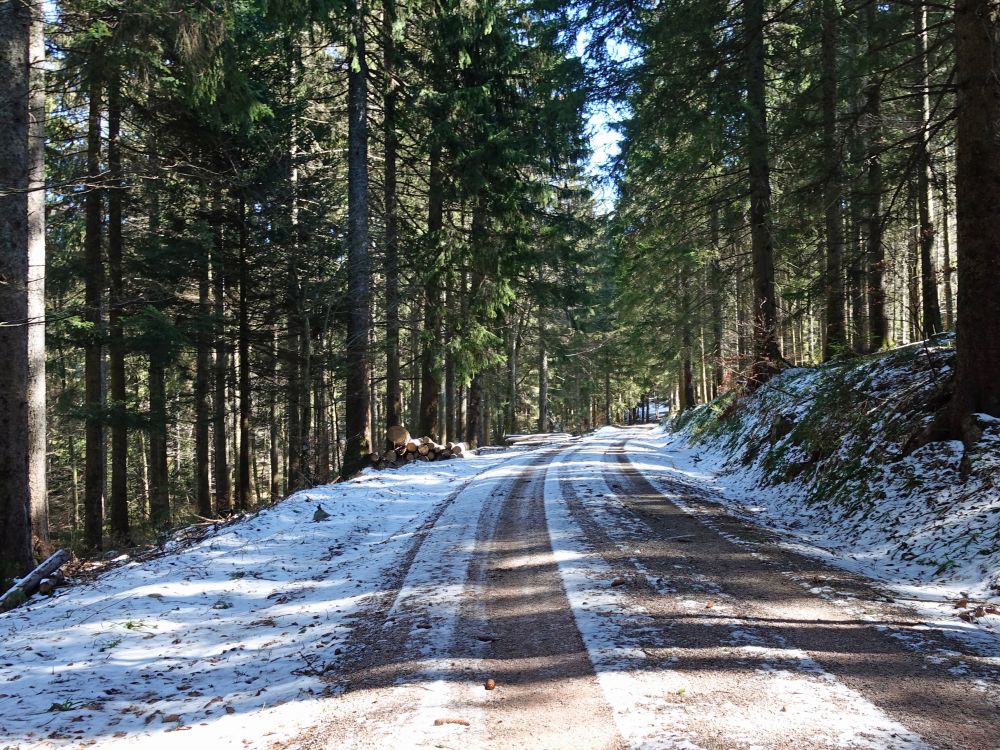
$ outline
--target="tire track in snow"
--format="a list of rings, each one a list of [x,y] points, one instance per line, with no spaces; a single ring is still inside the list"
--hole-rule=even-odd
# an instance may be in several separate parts
[[[607,441],[593,438],[575,461],[563,456],[546,498],[548,512],[558,535],[564,577],[579,625],[623,735],[636,747],[686,748],[695,747],[820,747],[923,748],[921,740],[825,672],[808,654],[794,648],[742,616],[743,604],[724,595],[713,578],[684,563],[684,553],[653,541],[655,535],[646,524],[615,501],[603,474]],[[686,547],[678,539],[673,547]]]
[[[912,652],[896,635],[920,623],[902,608],[885,606],[883,595],[856,575],[845,581],[843,572],[774,544],[771,533],[728,515],[716,504],[698,499],[703,490],[686,481],[676,483],[675,491],[685,499],[676,501],[659,475],[656,488],[630,460],[622,444],[612,452],[617,464],[609,480],[622,507],[650,528],[655,539],[686,534],[692,543],[665,549],[667,556],[688,560],[698,571],[708,571],[731,599],[745,609],[755,626],[739,636],[750,640],[761,635],[784,642],[787,648],[804,655],[817,667],[901,725],[911,728],[935,747],[986,750],[997,747],[996,718],[999,711],[995,693],[963,681],[950,661]],[[830,601],[830,589],[814,585],[816,581],[837,579],[837,587],[856,597],[847,605]],[[919,632],[925,644],[935,639],[924,631]],[[903,746],[896,739],[883,745],[892,748]]]
[[[507,496],[530,468],[547,460],[555,453],[550,449],[510,459],[467,480],[415,531],[412,543],[377,599],[359,616],[344,658],[327,677],[339,697],[329,700],[330,721],[291,744],[299,748],[330,747],[409,748],[459,734],[468,737],[482,730],[482,721],[474,702],[456,700],[455,696],[483,689],[474,663],[485,655],[486,643],[478,641],[456,650],[454,644],[460,616],[476,593],[469,574],[478,548],[475,540],[491,534],[503,503],[495,500]],[[462,719],[473,724],[472,730],[458,723],[435,727],[435,719],[454,718],[456,705],[463,710]]]

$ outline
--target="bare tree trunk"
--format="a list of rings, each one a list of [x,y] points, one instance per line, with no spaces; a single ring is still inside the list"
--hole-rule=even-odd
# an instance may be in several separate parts
[[[84,278],[85,282],[85,320],[90,326],[85,347],[85,388],[86,430],[84,503],[85,517],[85,544],[92,550],[100,550],[102,546],[104,506],[105,471],[102,374],[103,354],[102,340],[104,269],[101,237],[102,217],[102,191],[100,187],[100,153],[102,84],[94,79],[90,84],[87,160],[88,184],[85,200]]]
[[[42,3],[37,1],[4,4],[0,9],[0,183],[5,189],[0,195],[0,349],[5,355],[4,367],[0,367],[0,471],[0,583],[24,574],[33,569],[32,530],[43,540],[48,538],[47,507],[45,498],[44,199],[43,147],[44,143],[44,88],[43,84]]]
[[[194,387],[195,427],[195,492],[197,513],[203,517],[211,517],[213,513],[210,480],[210,424],[211,420],[210,391],[211,365],[211,344],[209,323],[211,316],[211,254],[207,246],[200,261],[198,285],[199,303],[199,318],[196,339],[196,367]]]
[[[450,312],[444,323],[444,427],[442,441],[453,440],[457,437],[456,426],[456,367],[452,343],[456,329],[454,276],[449,269],[446,273],[445,298],[445,309]]]
[[[444,181],[441,169],[441,147],[435,144],[431,149],[428,194],[428,225],[427,234],[429,270],[425,285],[424,334],[421,361],[420,433],[434,439],[438,438],[439,396],[441,379],[440,366],[440,335],[442,320],[440,280],[443,263],[441,256],[441,233],[443,226],[443,201]]]
[[[248,258],[247,215],[245,200],[241,198],[239,204],[239,326],[238,344],[239,366],[239,449],[236,506],[238,510],[245,511],[251,507],[250,491],[251,486],[250,434],[252,412],[251,407],[251,389],[249,345],[249,262]]]
[[[604,381],[604,389],[605,401],[604,405],[605,409],[605,423],[608,425],[612,424],[611,401],[611,386],[610,365],[606,362]]]
[[[930,86],[928,68],[927,33],[927,6],[922,0],[913,7],[914,19],[915,55],[918,68],[918,84],[920,89],[919,124],[916,165],[917,175],[917,198],[919,218],[920,278],[922,297],[923,336],[928,337],[941,332],[942,327],[937,285],[937,277],[934,256],[936,230],[933,213],[933,200],[931,192],[931,169],[929,149]]]
[[[684,298],[682,304],[682,313],[681,330],[682,334],[681,349],[681,388],[682,402],[680,406],[681,411],[694,407],[697,402],[694,385],[692,358],[692,332],[691,328],[689,292],[686,281],[682,281],[684,288]]]
[[[409,342],[410,363],[409,368],[410,373],[409,380],[410,384],[409,407],[411,429],[418,430],[420,423],[420,405],[421,401],[420,364],[421,355],[420,344],[420,317],[417,305],[411,302],[409,308],[411,319]]]
[[[170,522],[169,477],[167,449],[167,406],[165,378],[166,374],[166,359],[161,351],[154,349],[149,355],[148,383],[150,406],[149,420],[150,480],[151,485],[150,508],[150,522],[155,529],[167,526]]]
[[[279,426],[277,414],[277,385],[279,350],[277,325],[272,325],[271,334],[270,363],[270,372],[272,387],[269,393],[268,400],[269,448],[269,482],[271,501],[277,501],[282,494],[280,479],[280,454],[278,449],[279,431]]]
[[[125,349],[123,333],[123,310],[124,298],[123,279],[122,192],[124,188],[122,171],[120,141],[121,106],[120,77],[116,71],[108,80],[108,247],[109,293],[108,318],[109,326],[108,349],[108,372],[110,384],[110,402],[108,409],[110,420],[110,449],[111,477],[109,502],[110,506],[110,532],[114,544],[130,544],[127,470],[128,458],[127,403],[125,372]]]
[[[309,313],[304,300],[300,320],[301,325],[300,336],[300,392],[299,401],[301,409],[300,423],[302,452],[300,460],[301,471],[306,483],[310,482],[309,474],[314,460],[313,428],[312,387],[312,342],[311,321]],[[303,289],[303,297],[307,296]]]
[[[944,325],[946,330],[952,329],[954,325],[954,310],[953,306],[954,294],[952,280],[954,270],[952,266],[951,239],[951,229],[950,222],[951,210],[949,176],[950,155],[946,149],[945,163],[942,168],[941,185],[943,257],[943,288],[945,305],[944,316]]]
[[[823,128],[825,225],[826,229],[826,325],[824,341],[824,360],[845,352],[847,347],[844,319],[845,299],[842,268],[843,264],[843,237],[841,203],[841,182],[840,153],[838,148],[836,115],[837,91],[837,72],[838,12],[836,0],[822,0],[822,106]]]
[[[538,431],[542,433],[548,432],[548,356],[546,345],[544,311],[539,309],[539,386],[538,409],[539,414],[538,425]]]
[[[958,290],[955,391],[947,416],[952,433],[970,442],[976,438],[970,415],[980,412],[1000,418],[1000,214],[996,211],[1000,201],[1000,82],[995,73],[1000,57],[1000,6],[996,0],[957,0],[955,17],[956,49],[956,79],[960,101],[957,123],[957,154],[956,197],[958,240]]]
[[[724,277],[721,265],[721,248],[719,234],[719,206],[714,204],[711,216],[711,241],[714,253],[710,266],[709,274],[711,299],[712,333],[712,350],[713,372],[711,397],[715,399],[719,394],[724,380],[723,355],[723,327]]]
[[[777,308],[775,292],[773,240],[770,213],[771,191],[769,175],[770,168],[767,117],[764,21],[764,0],[744,0],[747,61],[747,85],[748,155],[750,203],[751,246],[754,296],[753,329],[754,358],[750,379],[751,386],[760,386],[777,372],[780,355],[778,344]]]
[[[227,374],[228,352],[225,321],[225,281],[223,255],[224,241],[221,219],[221,195],[216,192],[214,211],[216,221],[213,238],[213,298],[215,325],[215,342],[213,420],[215,495],[216,512],[220,515],[226,515],[232,511],[231,491],[227,447]]]
[[[884,149],[881,107],[881,81],[877,73],[872,73],[867,85],[865,109],[868,130],[867,159],[867,195],[869,204],[867,221],[868,297],[868,320],[869,338],[867,350],[878,351],[887,345],[889,332],[886,313],[885,266],[885,253],[883,243],[882,211],[881,207],[883,186],[882,165],[882,153]],[[869,68],[876,70],[882,36],[879,29],[877,4],[872,2],[864,9],[868,46]]]
[[[386,428],[403,424],[403,414],[400,367],[399,256],[397,221],[397,188],[396,81],[396,57],[394,24],[396,20],[396,0],[383,0],[383,14],[382,23],[384,87],[383,92],[384,168],[383,196],[384,200],[386,335]]]
[[[370,399],[369,383],[370,293],[371,284],[369,252],[369,191],[367,145],[367,81],[368,69],[365,51],[365,0],[350,0],[350,8],[353,33],[348,80],[348,227],[347,292],[348,314],[345,354],[347,363],[346,412],[345,428],[346,440],[342,476],[349,477],[366,465],[371,448]]]
[[[518,326],[516,317],[511,310],[509,313],[510,319],[508,323],[506,349],[507,347],[506,368],[507,379],[506,388],[507,411],[505,420],[506,424],[505,429],[507,433],[518,433],[517,410],[518,398],[517,385],[518,347],[517,343],[518,335],[517,330]]]
[[[922,315],[922,293],[920,273],[920,260],[922,241],[915,181],[911,180],[909,195],[909,226],[911,230],[907,252],[907,256],[904,261],[906,271],[905,276],[905,286],[907,294],[907,320],[909,324],[909,338],[906,343],[923,338]]]

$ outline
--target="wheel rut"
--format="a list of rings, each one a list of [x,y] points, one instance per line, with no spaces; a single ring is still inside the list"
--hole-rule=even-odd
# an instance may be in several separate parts
[[[476,489],[471,481],[455,492],[420,527],[398,570],[388,576],[385,591],[360,618],[336,667],[327,675],[334,697],[326,698],[330,720],[285,746],[300,748],[470,747],[623,748],[576,627],[549,544],[544,512],[543,484],[548,462],[560,451],[547,450],[515,466],[480,497],[469,502],[466,493]],[[484,689],[487,678],[496,682],[493,690]]]
[[[618,550],[618,564],[634,569],[639,560],[644,574],[630,576],[630,583],[651,606],[652,632],[661,634],[661,649],[650,650],[694,679],[712,675],[713,703],[732,706],[736,714],[769,706],[750,694],[741,709],[739,698],[764,670],[787,670],[792,675],[813,681],[833,678],[934,747],[991,750],[998,747],[996,671],[957,651],[954,642],[919,628],[919,618],[902,607],[886,604],[887,595],[869,582],[778,546],[767,531],[729,516],[717,505],[698,498],[692,485],[681,483],[677,488],[687,511],[656,489],[628,460],[622,444],[610,449],[604,479],[617,501],[620,520],[615,538],[604,538],[603,545]],[[855,736],[851,742],[857,746],[903,747],[919,738],[889,732],[889,736]],[[693,736],[702,747],[732,747],[725,733],[715,736],[701,734],[695,723]],[[795,736],[787,727],[760,746],[781,747]],[[970,691],[969,672],[994,686]],[[782,715],[797,710],[791,701],[777,709]],[[604,526],[590,523],[591,534],[600,535]],[[823,737],[814,737],[808,746],[825,746]],[[829,741],[840,746],[846,737],[833,735]],[[778,716],[775,726],[788,725],[787,716]],[[922,647],[917,654],[902,636]],[[579,502],[575,512],[588,514]],[[848,605],[830,601],[831,594]],[[650,598],[650,589],[661,589]]]

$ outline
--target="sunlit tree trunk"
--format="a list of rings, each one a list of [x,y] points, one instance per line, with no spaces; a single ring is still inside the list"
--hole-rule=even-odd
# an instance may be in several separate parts
[[[42,21],[42,2],[33,1],[0,5],[0,185],[6,189],[0,194],[0,354],[5,359],[0,371],[0,509],[0,584],[33,568],[32,531],[45,541],[48,537],[45,473],[45,409],[44,274],[45,270],[43,149],[44,143],[44,107]]]
[[[370,296],[369,221],[368,139],[367,130],[367,81],[368,71],[365,48],[365,27],[366,9],[364,0],[351,0],[350,6],[353,37],[348,77],[348,189],[347,330],[345,349],[347,376],[345,399],[345,451],[341,475],[348,477],[364,467],[371,449],[370,398],[369,381]]]

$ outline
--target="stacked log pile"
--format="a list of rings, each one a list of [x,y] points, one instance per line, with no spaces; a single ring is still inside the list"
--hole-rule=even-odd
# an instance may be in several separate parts
[[[469,452],[468,446],[464,443],[448,442],[441,444],[426,436],[418,439],[412,438],[405,427],[393,426],[387,432],[387,438],[394,446],[381,453],[371,453],[369,457],[372,466],[379,470],[399,467],[415,461],[434,461],[465,457]]]

